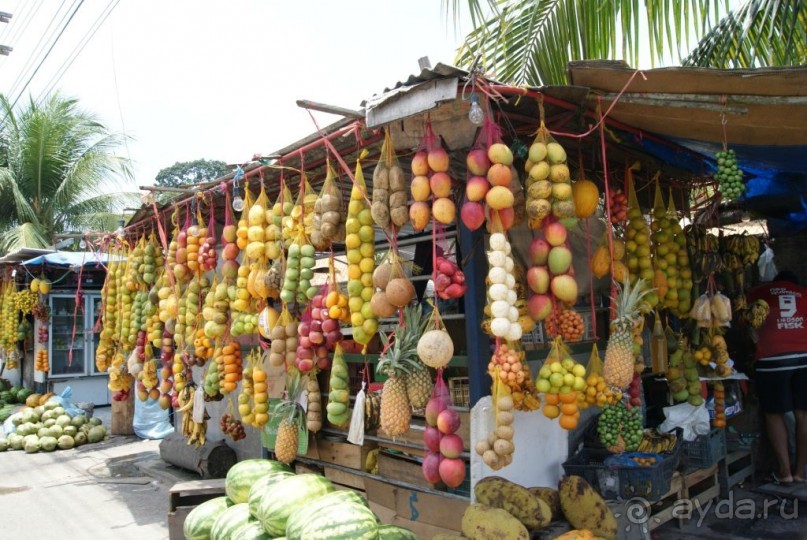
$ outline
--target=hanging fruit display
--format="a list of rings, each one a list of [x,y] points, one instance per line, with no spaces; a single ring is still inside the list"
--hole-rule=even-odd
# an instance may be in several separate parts
[[[406,179],[403,171],[398,162],[390,135],[390,130],[386,127],[384,142],[381,149],[381,156],[373,173],[372,182],[372,197],[371,212],[374,222],[380,227],[390,230],[393,226],[398,230],[409,221],[409,210],[408,206],[409,198]]]
[[[370,209],[367,204],[367,192],[360,161],[357,163],[348,211],[345,245],[347,250],[348,270],[348,286],[349,304],[354,341],[366,346],[378,330],[378,319],[369,306],[374,293],[373,282],[374,259],[375,253],[373,221]]]
[[[600,194],[597,185],[583,176],[583,170],[581,167],[580,172],[580,176],[572,185],[572,194],[575,210],[575,216],[579,219],[586,219],[594,216],[599,205]]]
[[[444,300],[461,298],[467,291],[467,287],[464,274],[454,262],[439,256],[436,260],[436,276],[434,282],[436,295]]]
[[[426,406],[426,421],[427,425],[424,432],[424,444],[427,450],[422,463],[422,471],[425,479],[433,484],[443,483],[450,488],[456,488],[462,484],[465,479],[466,471],[465,461],[461,457],[464,450],[464,441],[457,432],[461,426],[461,420],[457,411],[450,407],[449,392],[441,376],[439,376]]]
[[[305,304],[308,300],[312,299],[319,289],[310,283],[314,275],[314,267],[316,263],[314,246],[310,244],[302,230],[288,248],[286,263],[286,269],[280,298],[284,302],[289,304],[295,301],[300,304]]]
[[[294,319],[284,303],[280,316],[271,331],[271,342],[269,358],[269,364],[276,368],[285,366],[288,368],[294,368],[296,360],[296,353],[298,345],[298,323]]]
[[[306,389],[307,389],[306,426],[309,432],[316,433],[322,429],[322,397],[317,377],[315,373],[310,373],[307,378]]]
[[[273,409],[273,414],[282,417],[278,426],[274,450],[277,460],[283,463],[290,464],[297,456],[299,439],[301,428],[306,435],[305,429],[304,412],[298,401],[304,388],[302,382],[301,377],[298,373],[293,375],[286,375],[286,397]]]
[[[342,194],[336,181],[336,174],[328,157],[326,161],[326,178],[314,206],[313,223],[313,229],[310,239],[315,248],[322,251],[328,249],[333,241],[345,240],[345,213],[343,207]]]
[[[631,168],[626,171],[628,178],[629,200],[628,221],[626,232],[626,262],[632,283],[641,278],[648,284],[653,282],[654,276],[653,264],[651,257],[651,242],[650,231],[636,197]],[[652,307],[655,307],[655,303],[650,302]]]
[[[525,167],[528,177],[526,184],[527,188],[527,212],[528,224],[531,229],[540,229],[548,216],[552,215],[559,220],[569,220],[568,224],[572,224],[576,215],[569,169],[566,163],[567,156],[562,146],[556,142],[547,129],[542,118],[536,137],[529,149]]]
[[[688,317],[692,305],[691,298],[693,282],[685,237],[677,216],[671,193],[670,192],[669,207],[665,209],[657,178],[655,201],[651,226],[652,233],[654,264],[655,269],[653,282],[660,305],[669,310],[678,317]]]
[[[628,221],[628,199],[625,193],[619,188],[608,192],[610,196],[607,202],[609,210],[610,222],[615,225],[621,224]]]
[[[346,426],[349,422],[351,413],[349,406],[349,376],[346,362],[343,355],[343,351],[341,345],[337,344],[334,351],[329,382],[328,403],[326,407],[328,423],[338,427]]]
[[[611,330],[607,345],[603,373],[606,383],[615,390],[624,390],[633,379],[634,365],[634,330],[644,321],[641,313],[642,303],[649,292],[645,285],[644,280],[640,279],[633,285],[627,281],[622,285],[618,287],[617,295],[613,300],[614,305],[613,312],[614,317],[611,323]]]
[[[512,463],[515,447],[513,441],[515,432],[512,425],[514,421],[514,404],[509,387],[501,381],[497,375],[494,379],[493,397],[494,419],[494,428],[488,432],[487,437],[478,441],[475,447],[477,454],[481,456],[484,464],[493,470],[498,470]]]
[[[743,194],[745,187],[743,180],[743,171],[739,168],[735,152],[732,148],[715,153],[717,168],[714,177],[719,183],[719,189],[722,195],[725,200],[733,200],[738,198]]]
[[[492,317],[491,330],[494,336],[512,341],[520,340],[523,332],[519,320],[519,311],[516,305],[518,298],[515,279],[513,272],[515,264],[511,255],[512,251],[509,241],[504,233],[495,233],[490,236],[490,249],[487,254],[489,266],[488,279],[490,284],[487,295]]]
[[[445,225],[453,223],[456,217],[456,208],[452,198],[453,180],[449,174],[450,159],[449,155],[443,147],[439,138],[432,130],[431,124],[427,121],[425,134],[419,149],[415,154],[411,163],[413,178],[410,185],[410,190],[414,201],[409,209],[409,217],[415,232],[424,230],[433,217],[438,222]]]
[[[715,382],[713,386],[714,412],[714,416],[712,422],[713,427],[722,429],[726,427],[725,398],[725,388],[723,382]]]
[[[495,350],[488,365],[488,373],[492,378],[498,376],[504,384],[510,387],[515,409],[524,411],[537,410],[540,405],[536,390],[533,385],[530,372],[526,360],[526,356],[520,342],[514,343],[503,343]]]
[[[246,434],[243,423],[237,419],[230,413],[226,413],[221,416],[219,426],[222,432],[230,437],[235,442],[246,438]]]

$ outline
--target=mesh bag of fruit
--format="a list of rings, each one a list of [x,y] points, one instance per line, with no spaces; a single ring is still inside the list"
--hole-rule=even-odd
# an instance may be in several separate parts
[[[319,250],[326,250],[333,241],[338,241],[340,230],[344,228],[344,219],[345,213],[343,207],[342,193],[336,181],[336,174],[328,157],[326,161],[326,176],[318,198],[314,204],[313,227],[311,234],[312,244]]]
[[[408,190],[406,179],[402,168],[400,167],[391,137],[389,128],[386,128],[380,158],[374,170],[372,178],[372,195],[371,212],[375,223],[388,230],[399,230],[409,221]]]

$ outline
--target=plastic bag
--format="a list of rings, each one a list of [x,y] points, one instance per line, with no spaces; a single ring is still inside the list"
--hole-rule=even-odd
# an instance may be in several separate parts
[[[347,439],[350,443],[361,446],[364,441],[364,427],[365,409],[366,383],[362,382],[362,388],[356,396],[353,411],[351,418]]]
[[[705,406],[701,405],[696,407],[687,403],[683,403],[669,407],[663,409],[665,420],[657,429],[662,432],[668,432],[678,427],[682,428],[683,432],[683,439],[689,442],[693,441],[700,435],[707,435],[711,430],[709,413]]]
[[[766,244],[765,247],[757,262],[761,282],[769,282],[773,281],[778,272],[777,268],[774,261],[775,257],[774,251]]]
[[[174,432],[174,427],[169,421],[168,410],[160,408],[159,400],[149,399],[145,401],[135,400],[133,422],[133,429],[135,433],[139,438],[157,440],[162,439]]]
[[[68,386],[62,391],[60,395],[49,398],[47,402],[54,402],[61,406],[70,417],[73,417],[77,415],[85,414],[85,410],[70,402],[69,399],[72,395],[72,388]]]

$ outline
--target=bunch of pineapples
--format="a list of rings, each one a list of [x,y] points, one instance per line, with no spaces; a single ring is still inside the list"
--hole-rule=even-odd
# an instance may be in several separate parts
[[[404,324],[398,328],[393,335],[385,336],[388,346],[377,367],[377,372],[387,376],[381,396],[380,419],[381,429],[388,435],[394,437],[407,432],[410,426],[412,408],[419,409],[425,407],[432,393],[433,383],[431,373],[428,367],[420,361],[417,355],[417,344],[429,321],[428,317],[423,317],[421,307],[411,305],[404,308]]]

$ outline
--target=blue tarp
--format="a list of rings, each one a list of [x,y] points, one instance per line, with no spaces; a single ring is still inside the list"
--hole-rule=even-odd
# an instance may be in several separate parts
[[[99,263],[106,264],[109,259],[108,255],[104,253],[90,252],[56,252],[39,256],[22,263],[23,266],[40,266],[44,264],[55,266],[71,267],[86,266],[97,266]]]
[[[807,146],[763,146],[731,145],[738,159],[738,165],[743,171],[747,189],[738,201],[748,209],[767,219],[770,228],[785,234],[792,234],[807,230]],[[669,139],[678,144],[702,155],[703,161],[696,156],[648,139],[632,136],[632,142],[644,151],[677,168],[690,171],[696,175],[709,175],[717,168],[713,156],[723,148],[720,144],[688,139]]]

